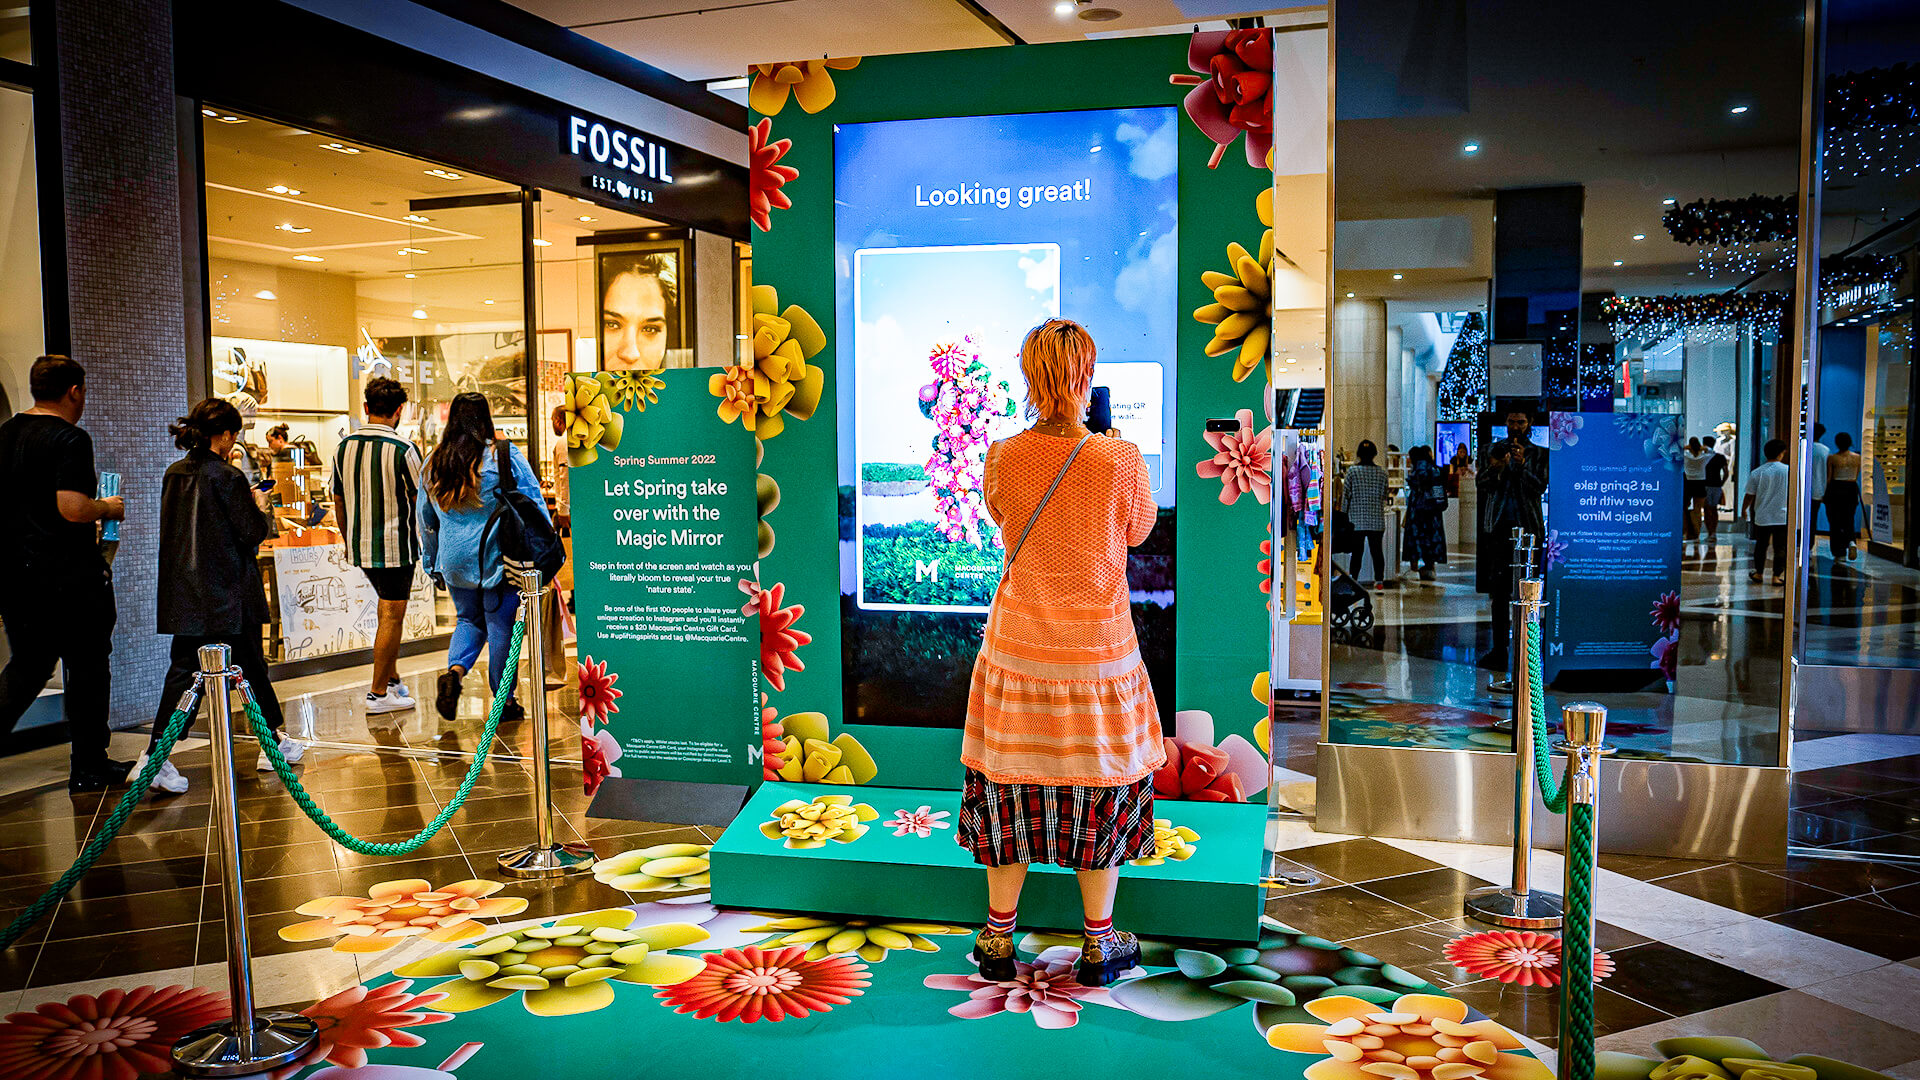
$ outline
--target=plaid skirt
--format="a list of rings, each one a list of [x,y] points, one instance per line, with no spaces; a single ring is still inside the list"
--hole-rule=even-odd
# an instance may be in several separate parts
[[[1153,814],[1154,794],[1151,775],[1131,784],[1109,787],[994,782],[975,770],[967,768],[955,839],[983,866],[998,866],[1019,863],[1051,863],[1074,870],[1098,870],[1116,867],[1127,860],[1149,856],[1154,852]]]

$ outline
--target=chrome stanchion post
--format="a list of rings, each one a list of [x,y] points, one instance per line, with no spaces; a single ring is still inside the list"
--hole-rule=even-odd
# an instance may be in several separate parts
[[[1592,893],[1598,853],[1598,819],[1601,758],[1613,752],[1604,742],[1607,709],[1591,701],[1569,704],[1562,709],[1565,737],[1555,745],[1568,756],[1567,785],[1568,840],[1566,849],[1565,894],[1568,900],[1568,914],[1563,933],[1562,965],[1563,973],[1559,1028],[1562,1075],[1577,1080],[1590,1080],[1594,1073],[1593,1021],[1591,970],[1596,919]]]
[[[502,853],[497,860],[502,871],[515,877],[548,877],[590,870],[596,857],[588,846],[577,843],[557,844],[554,834],[550,767],[550,742],[545,693],[543,625],[540,603],[546,588],[535,565],[507,560],[507,574],[519,585],[524,614],[524,654],[528,657],[531,671],[534,801],[537,840],[534,844]]]
[[[1514,599],[1509,602],[1511,611],[1519,602],[1520,583],[1526,575],[1530,566],[1530,537],[1523,527],[1515,526],[1510,531],[1512,554],[1510,562],[1511,588]],[[1520,640],[1510,633],[1508,662],[1504,679],[1489,681],[1488,690],[1494,693],[1512,693],[1516,685],[1516,671],[1519,666],[1519,655],[1513,647],[1513,641]],[[1510,619],[1510,632],[1521,628],[1517,615]]]
[[[229,646],[215,644],[199,649],[200,670],[195,682],[204,687],[210,713],[214,819],[223,872],[223,893],[232,1019],[192,1031],[173,1045],[172,1056],[176,1071],[185,1076],[230,1077],[262,1073],[294,1062],[313,1047],[318,1025],[309,1017],[281,1011],[255,1012],[252,990],[244,885],[234,777],[230,688],[240,672],[229,664]]]

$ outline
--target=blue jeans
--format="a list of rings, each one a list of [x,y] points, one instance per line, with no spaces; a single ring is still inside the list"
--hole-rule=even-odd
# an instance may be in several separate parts
[[[474,589],[450,587],[456,614],[456,623],[451,636],[448,665],[470,671],[477,660],[482,647],[486,645],[489,667],[489,692],[500,687],[503,666],[509,647],[520,599],[519,593],[511,585],[504,584],[490,588]],[[512,695],[513,683],[508,683],[506,693]]]

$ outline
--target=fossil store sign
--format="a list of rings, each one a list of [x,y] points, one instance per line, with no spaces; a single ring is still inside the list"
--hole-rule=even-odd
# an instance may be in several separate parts
[[[595,171],[582,179],[590,189],[638,203],[654,202],[654,185],[672,185],[674,181],[668,145],[640,133],[573,113],[567,119],[562,142],[565,153],[587,162],[613,171],[609,174]]]

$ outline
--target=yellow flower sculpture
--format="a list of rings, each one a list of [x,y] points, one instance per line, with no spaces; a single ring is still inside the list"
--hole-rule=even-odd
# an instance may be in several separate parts
[[[570,916],[551,924],[520,929],[462,950],[449,950],[397,969],[396,974],[406,978],[458,976],[429,990],[448,995],[434,1008],[456,1013],[477,1010],[521,992],[527,1012],[543,1016],[569,1015],[602,1009],[614,1000],[612,981],[663,987],[685,981],[705,970],[702,958],[668,953],[709,939],[709,932],[691,923],[663,923],[626,930],[637,917],[632,909],[615,909]]]
[[[617,450],[622,435],[624,422],[607,394],[613,379],[609,373],[596,374],[568,374],[562,405],[568,464],[572,467],[586,466],[597,460],[599,449]]]
[[[833,103],[836,93],[831,73],[835,70],[850,70],[860,63],[859,57],[752,65],[753,77],[749,92],[749,104],[752,109],[766,116],[776,115],[784,108],[790,94],[807,114],[817,113]]]
[[[1168,819],[1153,819],[1155,850],[1152,856],[1130,860],[1132,866],[1152,866],[1163,865],[1168,859],[1183,861],[1191,857],[1196,849],[1194,845],[1201,838],[1197,832],[1186,826],[1173,826]]]
[[[280,928],[279,937],[292,943],[334,939],[333,952],[368,953],[384,951],[414,937],[445,943],[467,941],[484,935],[487,927],[475,920],[508,917],[525,911],[529,901],[518,897],[491,897],[505,886],[495,882],[467,880],[436,890],[424,879],[403,879],[372,885],[366,898],[335,896],[317,898],[297,907],[296,913],[318,918]]]
[[[1255,741],[1262,752],[1270,757],[1272,753],[1271,738],[1271,679],[1269,671],[1263,671],[1255,676],[1251,686],[1252,695],[1268,713],[1260,718],[1255,725]]]
[[[843,733],[829,740],[830,722],[825,714],[817,712],[802,712],[783,717],[780,722],[785,749],[781,756],[782,763],[777,771],[780,779],[793,782],[863,785],[873,781],[878,771],[877,764],[865,747],[851,734]]]
[[[827,841],[850,843],[866,833],[870,827],[863,823],[876,819],[879,815],[869,804],[854,803],[850,795],[823,795],[811,801],[789,800],[774,809],[772,819],[761,824],[760,829],[769,839],[780,839],[788,849],[809,849],[823,847]]]
[[[668,891],[687,891],[707,888],[710,884],[710,845],[679,843],[669,843],[623,852],[593,864],[593,876],[602,883],[625,892]]]
[[[825,370],[807,362],[825,348],[827,338],[816,320],[798,304],[780,308],[777,290],[771,285],[752,286],[753,322],[753,399],[757,418],[745,422],[762,440],[773,438],[783,431],[787,414],[804,421],[815,413],[824,390]]]
[[[929,938],[934,935],[961,935],[969,932],[966,928],[942,924],[895,921],[882,922],[860,919],[832,920],[803,917],[791,917],[773,920],[748,932],[786,932],[772,943],[774,947],[807,946],[806,960],[815,961],[834,956],[856,955],[869,962],[882,962],[891,949],[937,952],[940,947]]]
[[[635,370],[605,373],[605,386],[609,400],[617,407],[644,412],[647,405],[658,402],[658,392],[665,385],[663,380],[651,372]]]
[[[1273,318],[1271,274],[1274,255],[1274,213],[1273,190],[1270,184],[1256,199],[1256,212],[1266,228],[1260,241],[1257,259],[1238,243],[1227,244],[1228,272],[1203,271],[1202,281],[1213,294],[1213,302],[1194,311],[1197,321],[1215,326],[1214,336],[1205,349],[1207,357],[1216,357],[1237,350],[1233,370],[1234,381],[1244,381],[1258,365],[1270,365],[1270,344]],[[1272,153],[1266,161],[1271,170]]]
[[[1328,1055],[1305,1069],[1306,1080],[1551,1080],[1552,1074],[1542,1062],[1530,1056],[1507,1052],[1523,1048],[1518,1039],[1491,1019],[1468,1023],[1466,1005],[1455,999],[1429,994],[1406,994],[1387,1007],[1344,994],[1307,1001],[1303,1007],[1324,1024],[1281,1023],[1268,1030],[1267,1041],[1275,1048],[1300,1053]]]

